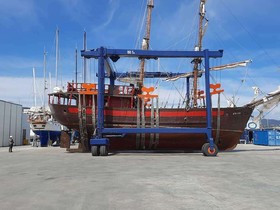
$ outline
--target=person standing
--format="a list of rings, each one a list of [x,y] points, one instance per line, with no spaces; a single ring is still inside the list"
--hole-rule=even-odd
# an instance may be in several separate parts
[[[14,141],[12,136],[10,136],[9,141],[9,152],[12,152],[12,148],[13,148]]]

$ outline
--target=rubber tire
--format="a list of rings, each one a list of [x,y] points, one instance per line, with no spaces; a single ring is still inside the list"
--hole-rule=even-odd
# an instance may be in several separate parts
[[[213,151],[210,150],[210,143],[205,143],[202,147],[202,151],[204,156],[217,156],[217,155],[219,151],[217,146],[215,143],[214,146]]]
[[[108,147],[104,145],[100,146],[100,156],[108,156]]]
[[[204,148],[207,144],[208,143],[204,143],[201,149],[201,150],[204,155],[204,152],[205,148]]]
[[[99,146],[91,146],[92,157],[93,156],[99,156],[100,154],[100,150]]]

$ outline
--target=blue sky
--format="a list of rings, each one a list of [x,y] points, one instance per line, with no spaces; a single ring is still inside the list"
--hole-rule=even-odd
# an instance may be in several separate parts
[[[32,67],[36,67],[37,82],[38,88],[41,89],[43,70],[43,52],[45,47],[47,54],[47,71],[55,76],[55,31],[58,26],[60,33],[60,50],[59,73],[62,77],[63,82],[74,80],[75,58],[75,48],[82,49],[83,45],[83,30],[87,31],[88,49],[104,46],[110,48],[140,48],[139,41],[142,37],[141,24],[147,0],[27,0],[23,1],[19,0],[0,0],[0,73],[1,87],[0,99],[22,104],[26,106],[33,106]],[[249,59],[254,60],[248,67],[220,73],[213,73],[222,84],[228,98],[236,94],[237,105],[243,105],[253,98],[252,86],[258,86],[265,93],[275,90],[279,86],[280,62],[278,58],[280,54],[279,48],[280,44],[279,28],[280,22],[278,15],[280,6],[280,2],[276,0],[208,0],[206,6],[209,25],[205,35],[203,46],[211,50],[224,49],[224,57],[211,63],[217,65]],[[157,50],[192,50],[196,39],[197,32],[198,10],[199,0],[155,0],[155,7],[152,15],[151,48]],[[181,72],[191,69],[189,62],[181,61],[175,63],[165,59],[161,64],[162,68],[167,71]],[[128,71],[137,68],[138,61],[121,61],[115,64],[119,71]],[[94,75],[96,61],[91,61],[88,67]],[[82,61],[79,55],[78,67],[80,73],[82,68]],[[157,68],[157,64],[148,64],[148,68]],[[279,115],[278,108],[272,112]],[[94,81],[93,75],[89,80]],[[78,77],[81,81],[81,72]]]

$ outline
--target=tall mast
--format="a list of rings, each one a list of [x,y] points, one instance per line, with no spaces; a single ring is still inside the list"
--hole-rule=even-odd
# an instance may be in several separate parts
[[[146,31],[144,39],[143,37],[142,46],[142,50],[147,50],[149,49],[150,39],[151,22],[151,18],[152,10],[154,7],[154,0],[147,0],[147,9],[146,26]],[[140,66],[140,70],[139,83],[138,85],[140,89],[140,91],[143,85],[144,75],[145,59],[142,58],[141,61]]]
[[[205,6],[206,0],[200,0],[200,4],[199,13],[200,17],[199,20],[199,25],[198,42],[196,48],[195,46],[195,51],[201,51],[202,49],[202,41],[205,30],[204,26],[203,25],[205,19],[206,21],[206,26],[207,24],[207,20],[205,17]],[[197,107],[197,94],[198,78],[199,65],[203,61],[199,58],[193,60],[194,65],[193,70],[193,106],[196,107]]]
[[[75,83],[77,83],[77,80],[78,70],[77,67],[78,69],[78,65],[77,62],[78,64],[77,58],[78,60],[78,55],[77,48],[76,46],[75,55]]]
[[[57,27],[56,34],[56,82],[55,84],[57,88],[58,85],[58,68],[59,54],[59,30]]]
[[[86,66],[87,62],[86,64],[86,59],[84,56],[84,81],[82,82],[86,83],[87,79],[87,64]],[[84,50],[86,51],[87,46],[86,41],[86,31],[84,31]]]
[[[44,87],[43,94],[43,111],[45,111],[45,100],[46,88],[47,90],[46,85],[46,51],[44,47],[44,85],[43,89]]]

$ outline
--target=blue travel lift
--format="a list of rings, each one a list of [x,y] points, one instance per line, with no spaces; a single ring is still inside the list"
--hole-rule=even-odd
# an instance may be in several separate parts
[[[97,119],[97,128],[95,137],[90,139],[91,150],[93,156],[108,156],[108,151],[109,139],[102,136],[106,134],[133,134],[159,133],[157,134],[166,133],[189,133],[206,134],[208,142],[202,146],[202,151],[205,156],[216,156],[218,152],[218,148],[214,143],[212,136],[212,108],[210,90],[209,58],[218,58],[223,56],[223,50],[215,51],[206,50],[202,51],[162,51],[148,50],[126,49],[110,49],[101,47],[94,50],[85,51],[81,51],[81,55],[86,58],[93,58],[98,59],[98,87],[97,104],[98,108]],[[115,63],[120,57],[136,57],[140,59],[175,58],[204,58],[205,70],[205,79],[206,105],[207,127],[203,128],[104,128],[104,104],[105,82],[105,65],[106,59],[110,58]],[[114,85],[115,75],[111,73],[110,78],[110,85]]]

